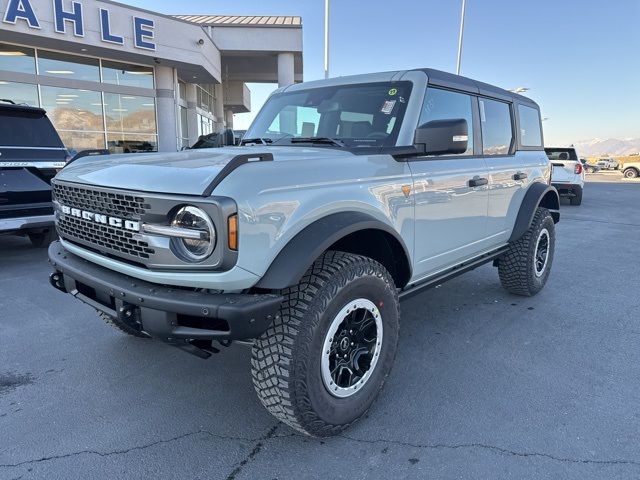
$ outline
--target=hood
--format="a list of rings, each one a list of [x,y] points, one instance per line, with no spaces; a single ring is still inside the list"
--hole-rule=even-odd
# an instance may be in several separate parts
[[[232,147],[190,150],[168,153],[161,153],[96,156],[83,157],[67,166],[55,177],[59,180],[90,185],[145,192],[196,195],[201,196],[226,165],[237,155],[271,153],[276,161],[298,160],[302,158],[309,161],[340,156],[353,155],[347,151],[329,148],[283,147],[263,147]],[[250,163],[239,168],[252,168]]]

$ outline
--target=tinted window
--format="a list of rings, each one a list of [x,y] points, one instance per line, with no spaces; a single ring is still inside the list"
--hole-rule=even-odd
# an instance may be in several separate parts
[[[100,82],[99,66],[99,62],[97,58],[73,56],[61,53],[38,50],[38,56],[39,74],[42,75],[79,80],[84,80]]]
[[[421,125],[430,121],[436,120],[459,119],[466,119],[468,126],[468,146],[467,150],[463,155],[473,155],[473,126],[472,99],[470,95],[433,88],[428,88],[421,114],[419,124]]]
[[[538,110],[534,108],[521,105],[518,105],[518,111],[521,135],[521,142],[522,146],[542,146],[542,138],[540,124],[540,119]]]
[[[482,130],[483,150],[483,155],[508,155],[513,136],[510,111],[510,106],[506,103],[485,99],[479,99]]]
[[[35,74],[35,53],[33,49],[5,44],[0,44],[0,70],[24,73]]]
[[[10,100],[17,104],[23,104],[31,106],[39,106],[37,86],[33,84],[16,83],[4,81],[0,81],[0,99],[5,99]]]
[[[12,112],[4,109],[0,109],[0,146],[48,147],[56,147],[60,148],[63,146],[59,137],[55,130],[47,118],[41,115],[18,112]]]

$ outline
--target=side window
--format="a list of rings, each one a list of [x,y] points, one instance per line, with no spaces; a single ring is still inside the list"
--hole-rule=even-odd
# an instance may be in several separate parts
[[[473,155],[473,122],[472,97],[466,94],[429,87],[426,94],[420,117],[419,124],[421,125],[430,121],[437,120],[466,119],[468,126],[468,146],[467,150],[463,155]]]
[[[483,155],[504,155],[508,154],[512,143],[513,135],[509,104],[502,102],[486,99],[480,99],[479,104],[482,130],[483,150]]]
[[[540,124],[540,118],[539,111],[534,108],[522,105],[518,105],[518,114],[519,118],[521,142],[522,146],[537,147],[542,147],[542,138]]]

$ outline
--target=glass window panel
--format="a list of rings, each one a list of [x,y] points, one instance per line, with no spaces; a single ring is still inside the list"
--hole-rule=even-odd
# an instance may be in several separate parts
[[[80,151],[90,149],[101,149],[105,148],[105,144],[104,133],[97,133],[78,131],[58,131],[63,143],[72,156]]]
[[[157,133],[155,111],[155,99],[146,97],[105,93],[105,111],[107,132],[124,132]]]
[[[510,108],[507,103],[485,99],[479,99],[482,130],[483,150],[484,155],[508,155],[512,140],[512,130]]]
[[[188,115],[187,108],[183,107],[180,107],[180,125],[181,137],[184,138],[188,138]]]
[[[542,139],[540,123],[540,118],[538,110],[534,108],[521,105],[518,105],[519,120],[521,132],[521,142],[523,146],[542,146]]]
[[[0,43],[0,70],[24,73],[35,74],[35,58],[34,49],[15,46],[8,44],[4,44]]]
[[[51,52],[43,50],[38,50],[38,57],[39,74],[59,78],[67,78],[77,80],[83,80],[100,82],[99,69],[99,63],[98,59],[94,58],[74,56],[64,53]]]
[[[178,82],[179,90],[179,98],[186,101],[186,86],[185,82],[180,81]]]
[[[466,94],[448,91],[435,88],[428,88],[423,105],[419,122],[420,126],[430,121],[439,120],[466,119],[468,127],[468,149],[461,155],[473,155],[473,128],[472,97]]]
[[[39,106],[37,89],[37,85],[29,84],[8,82],[4,81],[0,81],[0,99],[5,99],[10,100],[17,104],[24,104],[32,106]]]
[[[103,82],[118,85],[146,88],[154,89],[154,72],[153,68],[103,60],[102,63],[102,74]]]
[[[104,131],[104,126],[101,93],[96,91],[85,90],[46,86],[41,86],[42,105],[57,130],[65,130]]]
[[[134,134],[112,133],[107,133],[107,147],[111,153],[136,153],[153,152],[157,151],[157,135]]]

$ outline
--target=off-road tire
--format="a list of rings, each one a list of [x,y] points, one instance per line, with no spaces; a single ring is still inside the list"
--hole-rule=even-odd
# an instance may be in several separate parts
[[[116,318],[106,314],[103,312],[98,312],[98,315],[109,325],[116,329],[122,333],[136,337],[143,338],[149,338],[148,335],[130,326]]]
[[[266,332],[254,342],[252,349],[251,371],[256,392],[264,407],[278,419],[302,433],[319,437],[335,435],[346,428],[365,414],[373,403],[388,376],[396,354],[400,311],[396,288],[388,271],[375,260],[358,255],[330,250],[316,260],[297,285],[283,290],[284,300],[277,316]],[[343,306],[358,298],[366,298],[373,302],[379,310],[383,326],[383,334],[378,361],[367,382],[357,392],[346,398],[333,397],[323,383],[320,367],[324,341],[330,325]]]
[[[553,218],[547,209],[539,207],[536,211],[531,226],[520,239],[510,244],[508,251],[499,258],[498,263],[499,278],[503,287],[512,294],[527,296],[532,296],[538,293],[544,286],[548,278],[553,261],[555,242],[555,228]],[[537,276],[535,271],[536,243],[543,229],[547,230],[549,237],[548,255],[545,268],[541,276]]]
[[[27,234],[30,241],[34,247],[39,248],[46,248],[58,237],[55,228],[51,227],[41,232],[31,232]]]
[[[626,179],[627,178],[631,179],[636,178],[639,176],[639,172],[636,169],[632,168],[628,168],[623,171],[623,174]]]
[[[570,204],[574,206],[580,206],[582,202],[583,190],[581,189],[577,190],[575,190],[574,193],[575,196],[570,198]]]

